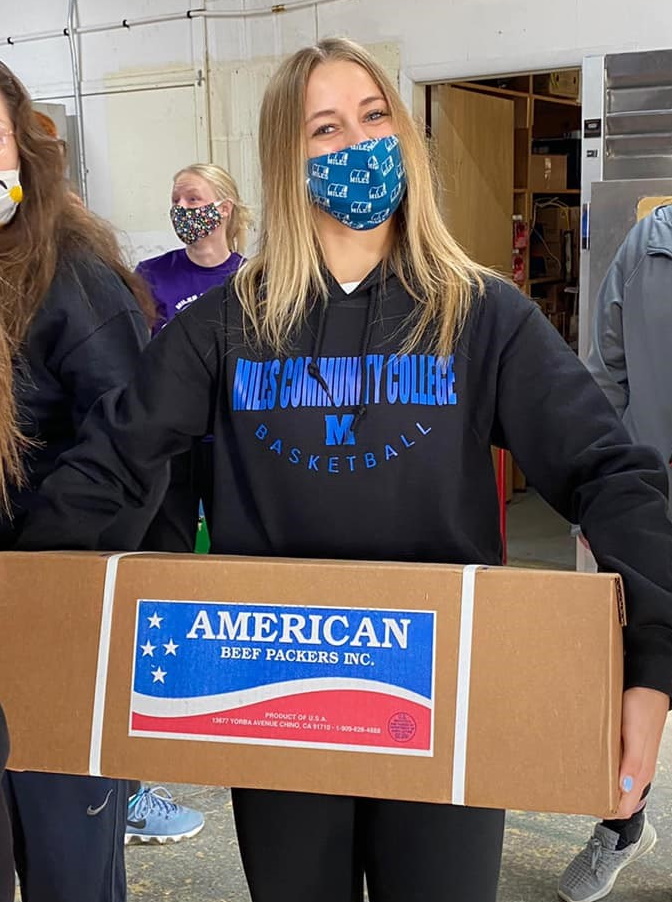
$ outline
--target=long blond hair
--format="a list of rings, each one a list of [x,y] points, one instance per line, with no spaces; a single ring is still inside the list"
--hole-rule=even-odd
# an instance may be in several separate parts
[[[243,254],[246,247],[248,231],[253,221],[251,211],[242,203],[236,182],[228,172],[218,165],[209,163],[195,163],[184,168],[174,175],[173,183],[184,173],[191,173],[201,177],[212,187],[218,201],[232,201],[232,210],[227,222],[226,231],[227,242],[230,250]]]
[[[482,293],[487,269],[473,262],[454,240],[442,220],[437,206],[433,176],[426,144],[386,72],[365,49],[345,38],[330,38],[296,52],[281,65],[266,90],[260,111],[259,144],[262,182],[262,212],[259,252],[235,277],[238,294],[257,340],[281,352],[289,334],[301,325],[314,300],[327,297],[323,257],[313,209],[306,187],[305,97],[308,80],[316,65],[330,61],[345,61],[358,64],[367,71],[385,97],[399,140],[407,178],[407,190],[398,211],[393,247],[387,261],[417,305],[405,350],[413,349],[429,331],[433,350],[440,354],[449,353],[466,318],[475,293]]]

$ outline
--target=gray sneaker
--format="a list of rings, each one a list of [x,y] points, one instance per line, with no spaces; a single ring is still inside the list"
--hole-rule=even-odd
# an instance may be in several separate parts
[[[566,902],[595,902],[610,893],[621,870],[653,848],[657,838],[656,832],[651,824],[646,819],[640,839],[621,850],[615,850],[620,835],[598,823],[585,848],[571,861],[559,881],[558,892],[559,897]]]

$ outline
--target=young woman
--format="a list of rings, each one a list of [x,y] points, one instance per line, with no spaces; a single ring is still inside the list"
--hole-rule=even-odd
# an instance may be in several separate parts
[[[140,262],[136,270],[149,283],[158,311],[157,332],[178,313],[184,310],[207,290],[225,283],[243,264],[248,229],[252,220],[248,208],[242,203],[236,183],[227,171],[214,164],[192,164],[179,171],[173,181],[170,216],[177,236],[186,246]],[[187,553],[193,551],[198,521],[199,501],[203,502],[207,520],[211,518],[211,442],[195,442],[193,451],[174,459],[171,464],[171,482],[161,510],[150,527],[143,548]]]
[[[496,488],[490,453],[492,442],[511,449],[532,484],[567,518],[581,525],[603,567],[623,573],[629,606],[620,816],[628,816],[651,778],[672,688],[672,526],[666,518],[664,469],[654,452],[633,446],[615,413],[585,369],[532,302],[469,260],[449,235],[437,210],[425,145],[385,72],[364,50],[346,40],[328,39],[285,60],[267,90],[259,118],[263,207],[260,251],[223,290],[214,289],[160,332],[126,391],[111,392],[92,410],[77,445],[44,487],[44,507],[31,518],[22,538],[22,548],[95,547],[112,516],[150,491],[166,459],[188,448],[193,438],[212,433],[214,481],[212,547],[218,553],[498,564],[502,559]],[[254,902],[348,902],[360,898],[363,873],[373,902],[495,902],[504,819],[502,811],[272,791],[236,790],[233,805],[245,868]]]
[[[74,444],[76,433],[91,404],[108,389],[125,383],[149,337],[153,303],[141,280],[123,265],[114,236],[106,225],[89,213],[67,189],[61,143],[46,132],[33,112],[29,96],[14,75],[0,63],[0,550],[11,548],[36,500],[41,481],[52,471],[59,455]],[[40,773],[6,773],[0,817],[0,836],[4,833],[5,796],[12,819],[15,857],[23,902],[124,902],[125,878],[123,850],[127,784],[121,781]],[[143,531],[133,534],[133,523],[120,519],[118,537],[137,544]],[[13,899],[14,868],[5,866],[5,852],[0,852],[2,880],[10,881]],[[4,766],[6,747],[0,738],[0,763]],[[0,733],[4,733],[4,719],[0,719]],[[108,538],[115,545],[113,529]]]
[[[227,171],[214,164],[192,164],[179,171],[173,181],[170,216],[176,234],[185,247],[142,261],[136,270],[149,282],[156,303],[159,316],[155,332],[210,288],[223,284],[243,264],[248,229],[251,223],[250,213],[241,201],[236,183]]]

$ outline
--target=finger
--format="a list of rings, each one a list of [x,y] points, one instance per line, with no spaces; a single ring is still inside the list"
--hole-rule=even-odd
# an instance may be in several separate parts
[[[644,777],[634,777],[627,773],[622,778],[620,783],[621,791],[621,795],[618,808],[615,817],[618,819],[626,819],[632,816],[640,803],[643,792],[648,782]]]
[[[638,806],[645,786],[652,781],[655,772],[658,750],[669,707],[669,697],[659,691],[642,688],[633,688],[624,693],[622,732],[622,760],[619,775],[619,783],[621,790],[621,796],[617,813],[617,818],[628,818]]]
[[[624,751],[620,769],[619,784],[621,791],[621,796],[616,817],[625,819],[632,815],[640,803],[642,795],[647,785],[652,781],[655,769],[657,745],[648,735],[645,740],[624,740]]]

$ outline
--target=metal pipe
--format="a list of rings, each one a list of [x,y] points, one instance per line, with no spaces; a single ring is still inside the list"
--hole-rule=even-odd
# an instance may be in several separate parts
[[[76,34],[77,0],[69,0],[68,13],[68,41],[70,52],[77,132],[77,158],[80,190],[82,199],[85,205],[88,203],[88,173],[86,159],[83,119],[82,89],[78,39]]]
[[[16,44],[32,42],[67,36],[67,29],[62,29],[59,31],[39,32],[26,34],[13,37],[9,36],[1,39],[2,43],[12,46]]]
[[[153,91],[168,90],[178,88],[190,88],[197,84],[196,76],[193,80],[187,81],[176,81],[150,85],[126,85],[118,87],[107,87],[98,89],[86,90],[82,90],[79,95],[83,98],[122,94],[139,93]],[[37,102],[45,102],[75,99],[75,93],[55,93],[57,94],[31,95],[33,100]]]
[[[212,10],[204,11],[202,15],[206,18],[220,19],[229,18],[253,18],[271,15],[275,15],[286,12],[320,6],[329,3],[340,2],[340,0],[299,0],[299,2],[283,4],[276,4],[267,9],[249,10],[242,13],[229,11],[216,11]]]
[[[161,24],[174,21],[180,21],[198,18],[204,14],[205,10],[198,9],[180,13],[168,14],[152,17],[145,17],[134,19],[125,18],[118,22],[97,25],[83,26],[77,30],[78,34],[89,34],[100,33],[118,30],[129,30],[133,28],[146,25]]]
[[[200,18],[209,19],[243,19],[264,17],[338,2],[342,0],[297,0],[297,2],[276,4],[266,8],[238,11],[217,11],[200,8],[179,13],[165,14],[153,17],[126,18],[110,23],[86,26],[69,26],[60,30],[30,33],[23,35],[0,37],[0,43],[12,46],[16,44],[65,37],[69,39],[73,36],[87,34],[101,33],[149,25]]]

